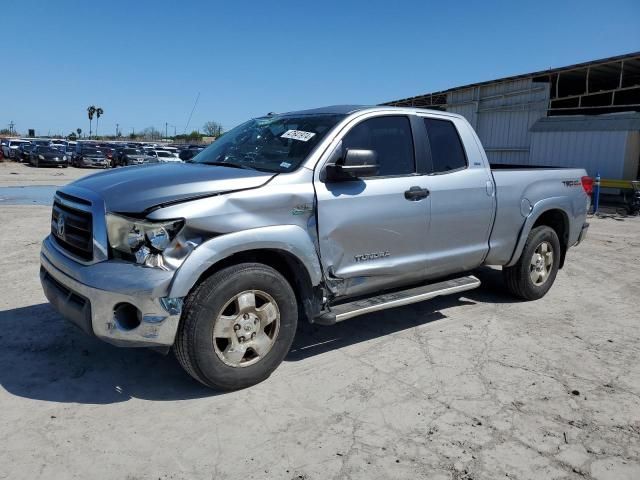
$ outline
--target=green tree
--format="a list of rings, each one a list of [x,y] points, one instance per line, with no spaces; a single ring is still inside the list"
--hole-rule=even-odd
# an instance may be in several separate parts
[[[77,128],[76,130],[78,138],[82,137],[81,136],[82,130],[81,128]]]
[[[201,140],[202,136],[203,135],[199,132],[195,130],[194,129],[187,137],[188,139],[193,141],[198,140],[198,141]]]
[[[88,117],[90,122],[90,127],[89,138],[91,138],[92,134],[92,121],[94,116],[96,112],[96,107],[92,105],[87,108]]]

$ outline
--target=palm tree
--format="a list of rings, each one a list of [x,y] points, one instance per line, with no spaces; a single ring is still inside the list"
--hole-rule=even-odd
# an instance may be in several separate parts
[[[96,137],[98,137],[98,124],[100,116],[104,113],[103,109],[100,107],[96,107],[95,111],[96,119]]]
[[[92,105],[87,108],[88,116],[90,123],[90,127],[89,138],[91,138],[92,132],[92,122],[94,115],[96,111],[96,107]]]
[[[82,130],[81,128],[77,128],[76,131],[78,135],[78,138],[82,137],[81,136]]]

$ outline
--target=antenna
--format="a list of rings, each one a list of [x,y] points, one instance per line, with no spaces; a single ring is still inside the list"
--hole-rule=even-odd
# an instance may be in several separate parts
[[[186,134],[188,127],[195,109],[198,102],[200,96],[200,92],[198,92],[195,102],[190,114],[186,125],[184,130],[184,134]]]

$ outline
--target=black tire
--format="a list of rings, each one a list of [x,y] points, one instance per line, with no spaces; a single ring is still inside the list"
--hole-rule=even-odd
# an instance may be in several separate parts
[[[243,263],[223,269],[200,283],[186,298],[180,323],[174,345],[174,352],[181,366],[195,379],[209,387],[224,390],[232,390],[244,388],[257,384],[266,379],[281,363],[291,347],[297,327],[298,311],[296,297],[290,285],[282,275],[271,267],[257,263]],[[280,318],[279,330],[270,349],[263,358],[248,366],[236,367],[226,364],[215,351],[213,329],[218,315],[229,301],[242,292],[255,290],[264,292],[271,296],[279,310]]]
[[[528,236],[521,255],[517,263],[510,267],[503,267],[503,274],[507,288],[515,296],[525,300],[536,300],[542,298],[548,291],[554,283],[559,268],[561,252],[560,242],[556,233],[553,229],[547,226],[540,226],[531,230]],[[537,248],[544,242],[551,245],[552,254],[552,263],[551,268],[545,281],[540,285],[536,285],[531,277],[531,262]]]

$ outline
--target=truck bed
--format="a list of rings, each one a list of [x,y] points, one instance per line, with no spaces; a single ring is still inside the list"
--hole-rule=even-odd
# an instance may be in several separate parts
[[[496,164],[491,166],[491,173],[494,179],[496,191],[496,214],[489,242],[489,253],[484,263],[491,265],[503,265],[509,262],[515,251],[519,233],[525,224],[528,216],[534,210],[545,209],[545,203],[550,202],[554,207],[563,206],[564,210],[574,218],[568,218],[571,229],[568,240],[570,246],[577,241],[583,223],[577,219],[586,215],[587,206],[581,183],[581,177],[587,175],[583,169]]]

